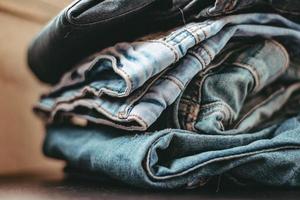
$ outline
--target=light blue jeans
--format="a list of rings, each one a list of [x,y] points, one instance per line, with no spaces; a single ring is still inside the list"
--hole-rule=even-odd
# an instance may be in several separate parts
[[[46,119],[50,122],[60,117],[69,118],[74,116],[94,123],[103,124],[126,130],[146,130],[154,123],[164,110],[176,100],[191,79],[200,71],[206,68],[227,44],[230,39],[238,37],[252,38],[256,36],[267,37],[278,37],[283,43],[287,41],[293,44],[288,46],[290,52],[298,47],[300,39],[300,26],[278,15],[270,14],[243,14],[230,16],[198,23],[192,23],[166,35],[157,39],[147,40],[131,43],[121,43],[106,49],[88,59],[85,63],[81,64],[73,71],[66,75],[52,93],[42,99],[37,108],[40,114],[46,114]]]
[[[51,94],[42,99],[37,109],[40,114],[46,114],[47,119],[58,117],[78,117],[94,123],[81,127],[70,124],[60,124],[55,120],[48,126],[44,146],[44,153],[48,156],[66,161],[69,167],[90,173],[102,175],[140,187],[163,188],[191,188],[201,186],[215,176],[223,175],[239,184],[247,184],[251,183],[275,186],[300,186],[300,94],[300,84],[294,72],[299,73],[299,60],[300,26],[280,16],[271,14],[244,14],[224,17],[188,25],[157,40],[144,40],[130,44],[122,43],[101,52],[68,74]],[[161,127],[155,123],[166,125]],[[170,121],[174,123],[168,127]]]
[[[54,126],[48,128],[44,146],[44,153],[51,157],[65,160],[70,167],[79,169],[88,173],[92,172],[99,175],[99,180],[103,174],[119,181],[139,187],[165,188],[196,187],[203,185],[212,177],[217,175],[226,174],[241,183],[253,182],[273,186],[300,186],[300,173],[299,169],[300,157],[300,117],[296,117],[254,132],[232,135],[212,135],[205,133],[197,133],[176,129],[167,129],[157,132],[142,134],[128,132],[108,127],[86,128],[67,126]]]

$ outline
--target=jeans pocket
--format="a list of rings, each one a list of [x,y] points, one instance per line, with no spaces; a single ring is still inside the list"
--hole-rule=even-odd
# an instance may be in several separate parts
[[[289,65],[289,55],[287,51],[284,46],[283,46],[278,42],[274,40],[266,40],[260,43],[253,48],[249,50],[242,53],[233,59],[232,63],[237,66],[247,69],[252,74],[255,81],[255,87],[252,92],[256,93],[266,86],[271,83],[284,73]]]
[[[186,91],[182,98],[179,114],[179,118],[182,123],[183,128],[194,131],[203,131],[209,133],[220,133],[227,130],[238,119],[247,97],[256,93],[283,74],[288,65],[289,61],[287,52],[281,45],[274,41],[269,40],[258,41],[244,49],[237,52],[229,57],[225,62],[208,73],[198,77],[190,83],[190,92]]]

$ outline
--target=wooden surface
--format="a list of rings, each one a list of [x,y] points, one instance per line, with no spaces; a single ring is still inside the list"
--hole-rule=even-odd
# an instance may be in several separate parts
[[[0,0],[0,95],[0,174],[5,174],[11,172],[16,172],[37,167],[61,169],[62,163],[46,159],[41,152],[41,145],[43,137],[43,127],[39,120],[32,113],[31,109],[41,93],[48,88],[41,84],[33,77],[26,64],[26,52],[28,44],[45,23],[60,11],[66,4],[71,2],[71,0]]]
[[[291,190],[271,188],[231,188],[225,189],[221,187],[217,193],[215,188],[211,188],[188,190],[164,191],[159,191],[143,190],[126,186],[121,184],[101,182],[94,182],[86,180],[64,179],[62,174],[53,174],[53,172],[40,171],[42,172],[31,172],[12,175],[0,176],[0,200],[7,200],[61,200],[90,200],[94,199],[105,200],[117,200],[121,199],[136,200],[200,200],[216,200],[239,199],[243,199],[247,200],[254,199],[277,200],[298,200],[300,196],[300,190]]]

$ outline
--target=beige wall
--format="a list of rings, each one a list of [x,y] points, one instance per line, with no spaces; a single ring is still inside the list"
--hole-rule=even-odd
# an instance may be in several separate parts
[[[41,92],[47,90],[47,87],[38,82],[29,71],[26,62],[26,49],[30,41],[43,25],[63,7],[72,0],[0,0],[0,174],[8,173],[22,170],[26,170],[38,168],[57,168],[62,166],[62,162],[46,159],[41,152],[41,147],[43,136],[43,127],[39,119],[34,116],[31,111],[32,106],[37,100]]]

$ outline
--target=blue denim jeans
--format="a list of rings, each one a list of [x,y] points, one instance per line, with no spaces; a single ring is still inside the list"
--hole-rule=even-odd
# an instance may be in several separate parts
[[[300,82],[278,81],[285,73],[290,61],[286,49],[276,41],[268,39],[259,39],[252,43],[231,41],[207,69],[199,73],[188,85],[171,109],[173,118],[164,118],[159,120],[172,120],[179,122],[179,129],[168,128],[152,132],[148,131],[144,132],[126,131],[106,126],[98,126],[90,125],[83,127],[71,125],[52,125],[48,127],[44,147],[44,153],[51,157],[65,160],[70,168],[93,174],[93,179],[98,174],[100,179],[104,176],[140,187],[162,188],[166,189],[179,188],[192,188],[202,186],[215,176],[220,176],[232,180],[236,183],[244,185],[256,183],[273,186],[300,186],[300,174],[298,168],[300,153],[300,116],[297,116],[300,110]],[[186,109],[192,102],[199,106],[192,109]]]
[[[44,144],[44,153],[48,156],[64,160],[70,168],[101,175],[140,187],[165,188],[190,188],[204,185],[213,177],[222,175],[240,184],[254,183],[275,186],[300,186],[300,173],[299,169],[300,157],[300,104],[299,61],[300,25],[278,15],[257,13],[227,16],[189,24],[174,31],[150,36],[132,43],[121,43],[93,55],[64,77],[59,85],[48,95],[43,97],[37,108],[38,113],[44,114],[51,123],[47,128],[47,133]],[[74,125],[79,123],[78,119],[90,122],[81,127]],[[67,119],[67,124],[61,123],[58,118]],[[161,127],[155,123],[165,125]]]
[[[212,133],[226,133],[226,129],[230,132],[244,132],[254,127],[264,118],[270,117],[275,112],[279,110],[281,106],[285,104],[290,94],[299,89],[299,85],[291,87],[292,92],[288,90],[282,91],[279,90],[270,94],[263,98],[256,94],[268,86],[284,74],[290,63],[289,55],[285,48],[279,43],[273,40],[265,40],[263,41],[258,41],[253,44],[245,45],[243,50],[238,51],[226,60],[221,66],[208,68],[203,72],[198,74],[192,82],[187,87],[180,100],[178,115],[181,128],[188,130]],[[246,106],[246,112],[242,113],[245,106],[245,101],[251,96],[255,96],[253,107]]]
[[[289,42],[294,44],[288,46],[290,52],[298,46],[300,40],[299,25],[277,15],[269,14],[244,14],[242,15],[235,15],[213,20],[208,20],[204,22],[190,24],[170,33],[163,33],[167,36],[158,35],[159,39],[148,39],[130,44],[126,43],[121,43],[106,49],[88,59],[85,63],[81,64],[74,70],[66,74],[59,85],[47,96],[43,98],[37,108],[42,113],[46,113],[49,122],[56,118],[74,116],[94,123],[103,124],[127,130],[145,130],[153,124],[165,109],[175,101],[192,78],[200,71],[206,68],[227,44],[230,39],[238,37],[252,37],[256,36],[267,37],[277,37],[285,43]]]
[[[167,129],[157,132],[142,134],[128,132],[107,127],[91,128],[85,128],[69,126],[56,126],[48,127],[44,147],[44,153],[51,157],[65,160],[70,167],[79,169],[87,173],[92,172],[99,175],[99,180],[103,174],[119,181],[139,187],[166,188],[177,188],[182,187],[187,188],[200,186],[204,184],[212,177],[222,174],[226,174],[241,183],[252,183],[276,186],[300,186],[300,175],[299,171],[300,155],[300,117],[294,117],[280,123],[252,132],[246,132],[241,134],[213,135],[201,132],[197,133],[176,129]]]

